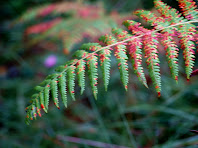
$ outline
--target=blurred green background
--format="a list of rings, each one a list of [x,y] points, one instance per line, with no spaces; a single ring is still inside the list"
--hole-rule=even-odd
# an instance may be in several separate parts
[[[29,126],[25,125],[25,108],[28,104],[31,96],[34,92],[33,88],[43,80],[48,75],[53,72],[56,66],[64,63],[71,58],[72,53],[78,49],[83,42],[95,41],[101,34],[110,33],[111,27],[121,26],[122,21],[126,19],[137,19],[131,12],[137,9],[153,9],[153,0],[78,0],[74,1],[54,0],[9,0],[0,2],[0,112],[0,147],[5,148],[26,148],[45,147],[52,148],[56,147],[77,148],[90,148],[95,146],[102,147],[113,147],[122,148],[127,147],[148,148],[152,147],[175,148],[181,147],[192,148],[196,148],[198,143],[198,135],[189,131],[198,129],[198,76],[193,76],[190,82],[186,81],[182,57],[182,53],[180,53],[180,75],[178,84],[171,78],[165,58],[163,49],[159,49],[161,54],[160,55],[162,80],[162,96],[158,99],[147,73],[147,78],[150,88],[148,89],[141,85],[133,73],[131,64],[130,69],[129,89],[126,93],[120,81],[115,59],[112,59],[112,64],[110,84],[108,92],[105,93],[101,76],[101,71],[99,71],[99,93],[97,102],[93,97],[88,84],[86,92],[80,97],[79,89],[76,85],[76,101],[73,103],[69,97],[69,105],[66,110],[62,105],[60,111],[55,107],[51,101],[50,105],[49,112],[36,120]],[[176,0],[163,0],[173,7],[178,8]],[[195,68],[198,68],[196,59]]]

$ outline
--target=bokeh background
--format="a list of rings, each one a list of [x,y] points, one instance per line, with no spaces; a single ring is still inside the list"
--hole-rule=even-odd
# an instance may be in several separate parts
[[[128,19],[134,19],[139,21],[131,12],[137,9],[153,10],[153,0],[147,0],[72,0],[16,0],[18,1],[9,0],[5,1],[0,1],[0,111],[0,147],[5,148],[25,148],[46,147],[50,148],[61,147],[72,148],[111,147],[123,148],[127,147],[148,148],[152,147],[175,148],[196,148],[198,143],[198,135],[189,131],[192,130],[198,130],[198,76],[193,76],[190,82],[186,81],[184,69],[184,63],[182,59],[182,52],[179,56],[180,67],[179,80],[178,84],[172,79],[165,59],[163,48],[159,48],[161,65],[162,83],[162,96],[158,99],[148,75],[146,74],[148,82],[150,88],[148,89],[139,83],[130,66],[129,90],[126,93],[120,81],[115,59],[112,59],[112,63],[110,84],[108,92],[104,91],[101,75],[99,75],[99,93],[97,101],[94,99],[87,81],[87,89],[83,96],[79,96],[79,87],[76,85],[76,101],[74,102],[68,97],[69,104],[67,109],[62,104],[60,111],[50,102],[49,113],[34,121],[28,127],[25,123],[25,108],[29,103],[30,97],[34,91],[33,87],[41,82],[48,75],[54,72],[55,67],[63,63],[72,58],[72,53],[79,49],[82,43],[96,41],[99,36],[106,33],[110,33],[112,27],[122,27],[122,21]],[[163,0],[173,7],[178,8],[176,0]],[[195,70],[198,64],[196,59]]]

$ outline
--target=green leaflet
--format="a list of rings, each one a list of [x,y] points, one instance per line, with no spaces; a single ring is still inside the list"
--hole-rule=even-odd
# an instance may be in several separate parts
[[[126,54],[126,46],[124,45],[117,45],[115,48],[114,54],[116,58],[118,66],[118,67],[120,74],[121,80],[124,86],[125,90],[129,89],[128,88],[127,83],[128,85],[128,64],[127,62],[128,58]]]
[[[29,109],[26,114],[25,122],[28,126],[30,123],[31,118],[30,120]]]
[[[159,97],[161,95],[160,91],[161,93],[161,83],[160,68],[159,64],[160,62],[158,56],[157,45],[158,41],[156,40],[156,36],[154,33],[150,35],[146,35],[143,40],[144,40],[143,43],[145,54],[145,55],[147,58],[146,62],[147,64],[147,68],[148,66],[150,76],[154,86],[158,94]]]
[[[97,85],[97,81],[98,77],[97,68],[98,63],[97,59],[98,60],[97,56],[94,55],[90,53],[88,58],[87,59],[88,75],[90,80],[90,84],[92,89],[92,91],[94,95],[95,99],[97,99],[97,92],[98,94]]]
[[[37,112],[37,113],[41,118],[40,108],[40,104],[39,99],[35,99],[35,104]]]
[[[27,113],[27,118],[26,119],[30,118],[28,119],[33,120],[32,112],[30,108]],[[27,120],[26,123],[29,123]],[[31,106],[30,105],[30,107],[31,107]]]
[[[98,82],[97,84],[98,75],[97,71],[98,59],[97,54],[93,53],[87,53],[87,58],[86,58],[87,60],[88,74],[90,81],[90,83],[94,97],[95,97],[96,100],[97,98],[97,92],[98,94],[97,86]],[[81,49],[91,51],[94,51],[92,52],[96,51],[102,47],[97,43],[88,43],[83,45],[82,44]]]
[[[47,110],[48,110],[49,102],[49,97],[50,89],[50,85],[47,85],[44,90],[44,105],[46,109]]]
[[[65,66],[63,65],[60,66],[55,69],[56,72],[63,72],[65,70]]]
[[[81,48],[82,50],[95,51],[102,46],[99,45],[99,43],[86,43],[82,45]]]
[[[36,111],[35,101],[32,105],[32,113],[35,120],[36,118],[37,114]]]
[[[33,120],[32,108],[33,104],[32,104],[26,108],[27,113],[26,120],[25,121],[28,126],[30,124],[30,120]]]
[[[58,89],[57,82],[58,84],[57,78],[56,78],[52,80],[51,83],[51,88],[52,98],[54,102],[54,105],[59,109],[60,109],[59,105],[58,96]]]
[[[70,66],[67,71],[67,73],[68,79],[67,77],[68,81],[68,91],[73,100],[75,100],[75,93],[74,89],[75,83],[75,71],[76,67],[74,66]]]
[[[99,55],[100,59],[100,63],[102,71],[104,84],[105,88],[106,92],[107,90],[108,85],[109,83],[110,75],[110,71],[111,63],[110,65],[111,59],[110,61],[111,51],[108,49],[105,49],[101,50]]]
[[[45,87],[38,86],[37,85],[34,89],[38,91],[42,91],[44,88]]]
[[[178,32],[180,33],[178,37],[179,37],[181,45],[181,47],[183,50],[183,56],[185,63],[185,69],[188,81],[190,78],[190,76],[193,70],[194,64],[195,53],[194,51],[195,47],[195,43],[193,42],[194,38],[193,35],[195,35],[196,29],[195,31],[196,26],[191,24],[189,25],[190,24],[187,24],[183,25],[179,27],[178,28]]]
[[[76,65],[76,69],[77,73],[78,83],[81,88],[81,93],[82,95],[85,89],[85,66],[86,62],[84,60],[80,60]]]
[[[172,76],[177,82],[178,78],[178,74],[179,70],[178,65],[178,53],[179,49],[178,49],[176,44],[172,37],[168,35],[166,37],[166,33],[164,33],[164,35],[162,39],[162,43],[165,47],[166,53],[166,55],[168,63],[171,73]]]
[[[87,54],[89,53],[84,50],[78,50],[74,53],[73,57],[81,58],[87,56]]]
[[[61,76],[60,75],[58,81],[59,79],[59,85],[61,97],[63,103],[66,108],[67,106],[67,99],[66,84],[66,72],[63,72]]]
[[[128,47],[130,58],[131,58],[131,62],[133,66],[134,72],[137,76],[140,82],[142,82],[143,85],[148,88],[147,82],[145,76],[142,65],[142,53],[141,49],[142,45],[141,40],[137,39],[135,40],[134,40],[128,43]]]
[[[47,113],[47,110],[44,104],[45,104],[44,100],[44,96],[43,92],[40,92],[39,99],[40,97],[40,105],[43,110]]]

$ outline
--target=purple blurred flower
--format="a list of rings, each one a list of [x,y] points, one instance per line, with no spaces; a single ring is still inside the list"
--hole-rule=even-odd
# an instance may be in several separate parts
[[[55,55],[51,55],[47,57],[44,62],[45,67],[49,68],[54,66],[55,65],[57,61],[57,57]]]

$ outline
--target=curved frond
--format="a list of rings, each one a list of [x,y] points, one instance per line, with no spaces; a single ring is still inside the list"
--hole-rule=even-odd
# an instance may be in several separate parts
[[[160,61],[158,55],[158,46],[160,42],[163,45],[166,52],[167,61],[173,78],[177,81],[179,72],[178,65],[178,61],[179,47],[176,43],[175,38],[178,37],[180,41],[179,42],[183,51],[183,55],[185,64],[185,69],[188,80],[193,73],[195,54],[195,41],[197,44],[198,38],[198,32],[194,23],[198,23],[197,13],[198,14],[195,3],[191,0],[178,0],[180,5],[179,5],[182,10],[182,15],[175,9],[167,5],[160,0],[155,0],[154,3],[156,8],[161,16],[158,16],[149,11],[139,10],[135,12],[136,15],[150,24],[153,28],[151,29],[147,29],[141,26],[141,24],[132,20],[127,20],[123,22],[129,31],[129,32],[119,28],[111,29],[114,36],[106,34],[99,38],[100,43],[89,43],[81,45],[81,49],[75,52],[74,59],[67,62],[67,63],[56,68],[56,73],[48,76],[40,85],[35,87],[36,92],[32,97],[31,104],[26,109],[27,112],[26,123],[29,124],[31,120],[36,119],[37,113],[40,117],[42,108],[46,113],[48,110],[50,96],[50,93],[55,105],[59,108],[58,93],[58,89],[60,92],[63,104],[67,107],[67,93],[68,91],[73,100],[75,100],[75,77],[77,73],[78,84],[81,88],[81,95],[85,89],[85,79],[86,75],[85,70],[87,67],[87,72],[94,97],[97,98],[98,90],[97,86],[98,82],[98,65],[100,62],[105,90],[106,90],[109,84],[111,65],[111,51],[113,52],[117,62],[121,80],[126,90],[127,90],[129,76],[128,69],[128,56],[131,60],[132,64],[135,73],[140,81],[148,88],[142,64],[142,59],[145,58],[150,77],[159,97],[161,94],[161,84]],[[144,57],[142,56],[142,52],[144,52]]]

